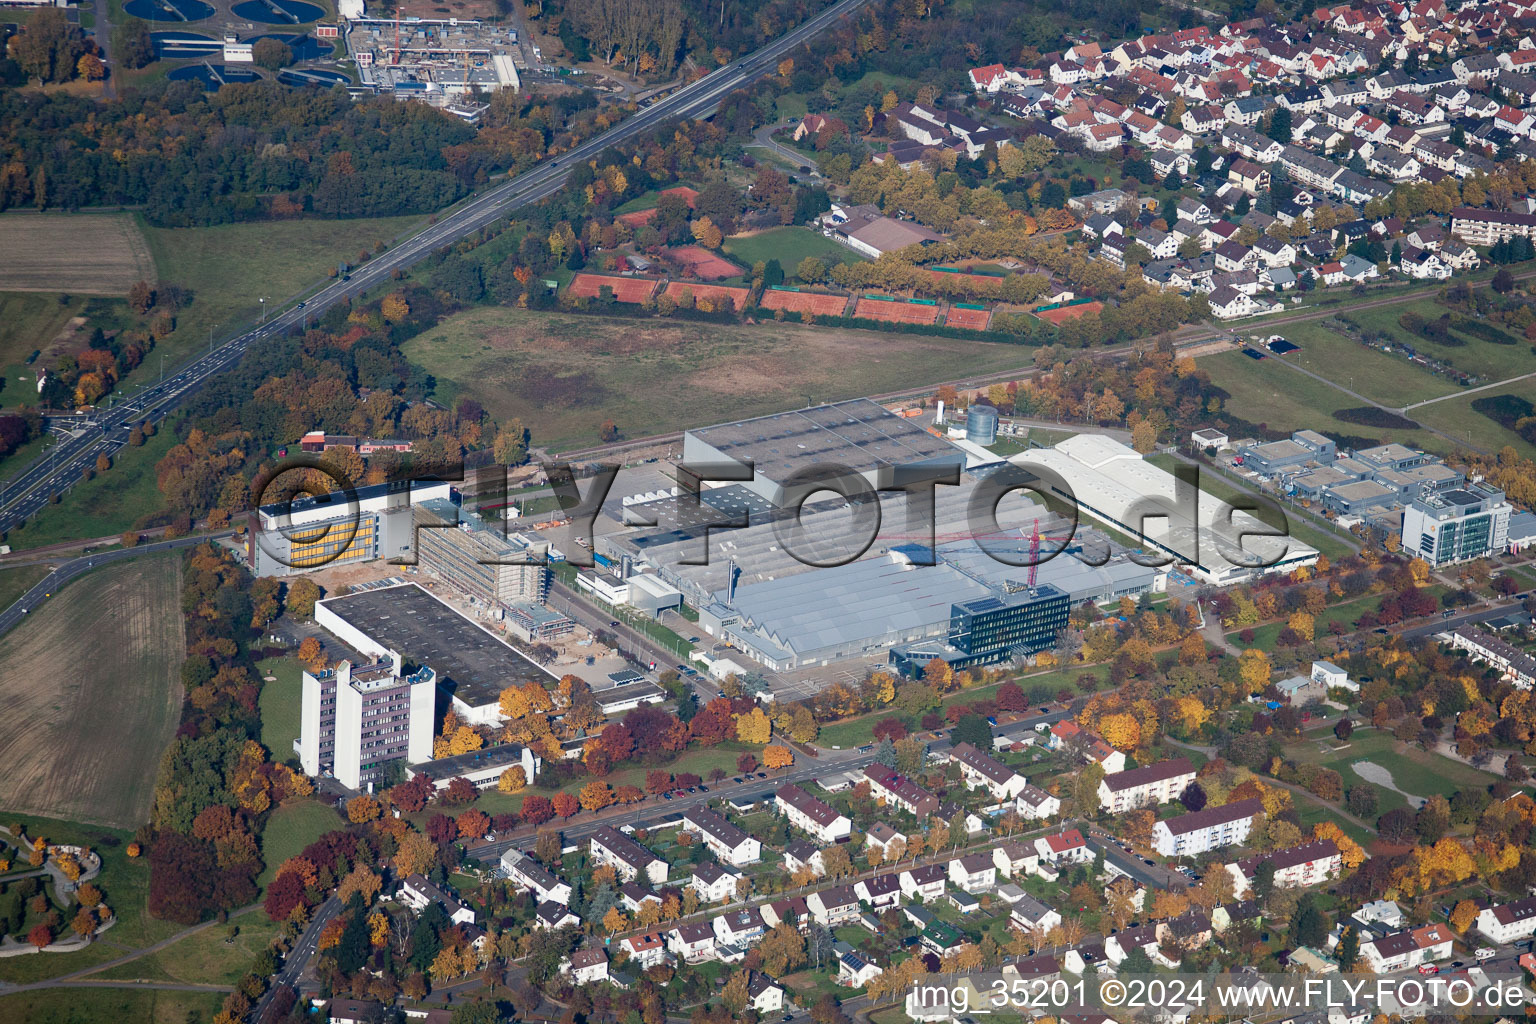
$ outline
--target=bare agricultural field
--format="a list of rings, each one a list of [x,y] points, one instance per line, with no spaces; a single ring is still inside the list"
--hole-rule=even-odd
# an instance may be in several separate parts
[[[157,764],[175,729],[182,696],[177,669],[184,653],[179,563],[174,555],[153,555],[108,565],[77,580],[38,607],[0,641],[0,749],[6,752],[5,772],[0,772],[0,806],[10,811],[130,828],[148,819]]]
[[[0,252],[7,254],[0,289],[21,292],[52,292],[123,297],[137,280],[156,281],[157,273],[150,249],[132,214],[8,213],[0,217]]]
[[[454,316],[403,346],[408,358],[438,378],[441,397],[471,393],[498,419],[518,417],[532,430],[534,443],[557,448],[596,441],[601,422],[612,418],[624,436],[633,438],[770,413],[816,403],[910,388],[969,375],[1029,367],[1034,350],[1019,345],[763,322],[753,326],[537,312],[504,308],[480,308]]]

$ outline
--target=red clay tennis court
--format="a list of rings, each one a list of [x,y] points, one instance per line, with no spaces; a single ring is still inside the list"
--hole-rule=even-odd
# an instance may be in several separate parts
[[[816,316],[843,316],[848,304],[848,295],[769,288],[764,291],[759,304],[764,308],[789,312],[810,313]]]
[[[712,303],[718,303],[722,300],[727,300],[732,304],[732,308],[739,311],[744,306],[750,293],[746,287],[733,287],[674,281],[668,284],[664,294],[681,303],[684,293],[692,293],[695,304],[702,299],[707,299]]]
[[[618,215],[615,219],[619,222],[635,228],[649,222],[656,214],[655,206],[647,209]],[[687,186],[678,186],[661,191],[657,197],[672,195],[680,196],[686,203],[689,209],[694,209],[699,192]]]
[[[598,298],[603,286],[611,287],[615,301],[638,304],[644,302],[656,288],[658,282],[655,278],[614,276],[585,273],[577,273],[567,290],[569,294],[581,297]]]
[[[680,246],[667,251],[666,256],[701,280],[715,280],[737,276],[742,273],[742,269],[735,264],[700,246]]]
[[[1102,303],[1097,301],[1075,305],[1058,307],[1054,309],[1033,312],[1035,316],[1056,326],[1089,313],[1099,313],[1104,308]]]
[[[984,307],[958,304],[951,306],[946,316],[946,326],[974,330],[986,330],[989,323],[990,311]]]
[[[901,299],[891,299],[866,296],[860,298],[855,306],[854,316],[860,318],[885,321],[918,324],[933,324],[938,320],[939,308],[937,304],[909,302]]]

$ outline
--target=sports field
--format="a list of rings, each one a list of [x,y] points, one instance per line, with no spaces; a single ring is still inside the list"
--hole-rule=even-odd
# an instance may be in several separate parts
[[[807,404],[886,392],[924,381],[1029,366],[1033,349],[986,342],[810,327],[767,321],[753,325],[617,318],[484,307],[459,314],[405,344],[407,357],[437,378],[439,399],[472,393],[499,421],[518,416],[533,429],[535,443],[559,448],[595,442],[600,424],[610,416],[627,437],[636,437],[770,413]]]
[[[727,255],[749,267],[758,262],[776,258],[787,274],[793,275],[799,262],[807,257],[817,257],[829,265],[839,262],[858,262],[864,259],[860,255],[809,228],[794,226],[766,229],[753,234],[733,236],[725,241],[723,248]]]
[[[968,306],[952,305],[946,313],[945,326],[976,330],[986,330],[990,319],[990,312],[985,308],[972,308]]]
[[[184,654],[179,564],[174,555],[153,555],[108,565],[73,582],[35,609],[0,642],[0,750],[6,751],[6,769],[0,776],[0,802],[7,810],[131,828],[148,819],[155,773],[162,753],[175,730],[182,697],[177,671]]]
[[[653,278],[626,277],[584,273],[579,273],[573,279],[568,290],[571,295],[588,298],[600,298],[603,287],[610,289],[615,301],[636,304],[644,302],[654,291],[659,281]]]
[[[881,297],[866,296],[860,298],[856,303],[853,315],[860,318],[885,321],[928,325],[937,322],[940,309],[936,304],[910,303],[900,299],[893,299]]]
[[[760,300],[760,306],[772,310],[780,309],[802,313],[809,312],[817,316],[843,316],[850,300],[846,294],[765,289]]]
[[[711,285],[702,283],[673,281],[668,284],[664,293],[681,305],[687,305],[686,299],[691,298],[693,305],[705,300],[717,307],[725,302],[729,302],[733,309],[739,310],[745,305],[750,293],[748,288]]]
[[[742,268],[701,246],[679,246],[666,251],[665,256],[701,280],[718,280],[737,276],[741,274]]]
[[[123,296],[138,280],[155,281],[155,266],[149,247],[134,217],[129,214],[69,214],[12,212],[0,217],[0,252],[5,253],[4,290],[18,292],[44,292],[112,296]]]

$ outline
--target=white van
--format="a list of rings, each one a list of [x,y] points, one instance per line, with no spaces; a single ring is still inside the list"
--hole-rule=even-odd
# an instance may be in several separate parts
[[[1480,961],[1491,959],[1496,955],[1496,951],[1492,948],[1488,947],[1481,947],[1475,950],[1475,956]]]

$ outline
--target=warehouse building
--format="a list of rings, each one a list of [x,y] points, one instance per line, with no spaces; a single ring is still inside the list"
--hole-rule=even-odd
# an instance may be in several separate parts
[[[753,479],[742,483],[776,507],[784,507],[794,474],[815,468],[839,467],[861,478],[872,489],[891,485],[897,466],[930,469],[964,469],[966,454],[909,419],[898,416],[866,398],[836,403],[688,431],[684,437],[684,464],[751,464],[754,468]]]
[[[1009,460],[1023,468],[1043,470],[1043,476],[1064,482],[1050,484],[1051,493],[1076,504],[1081,513],[1106,523],[1183,566],[1199,581],[1223,587],[1267,573],[1287,573],[1315,563],[1319,552],[1292,537],[1266,536],[1274,531],[1248,512],[1231,511],[1225,502],[1201,491],[1196,501],[1181,505],[1175,477],[1144,459],[1136,450],[1100,434],[1079,434],[1049,448],[1031,449]],[[1297,453],[1288,450],[1275,456],[1289,458]]]
[[[412,662],[433,668],[438,685],[461,718],[474,725],[499,723],[499,694],[506,688],[532,682],[549,687],[557,678],[487,630],[468,619],[418,585],[411,583],[369,590],[317,602],[315,621],[352,649],[366,656],[381,658],[391,651],[404,652]]]
[[[398,481],[264,505],[248,513],[247,566],[255,576],[285,576],[334,565],[373,561],[382,558],[409,558],[413,545],[412,502],[448,500],[451,486],[445,482]]]

